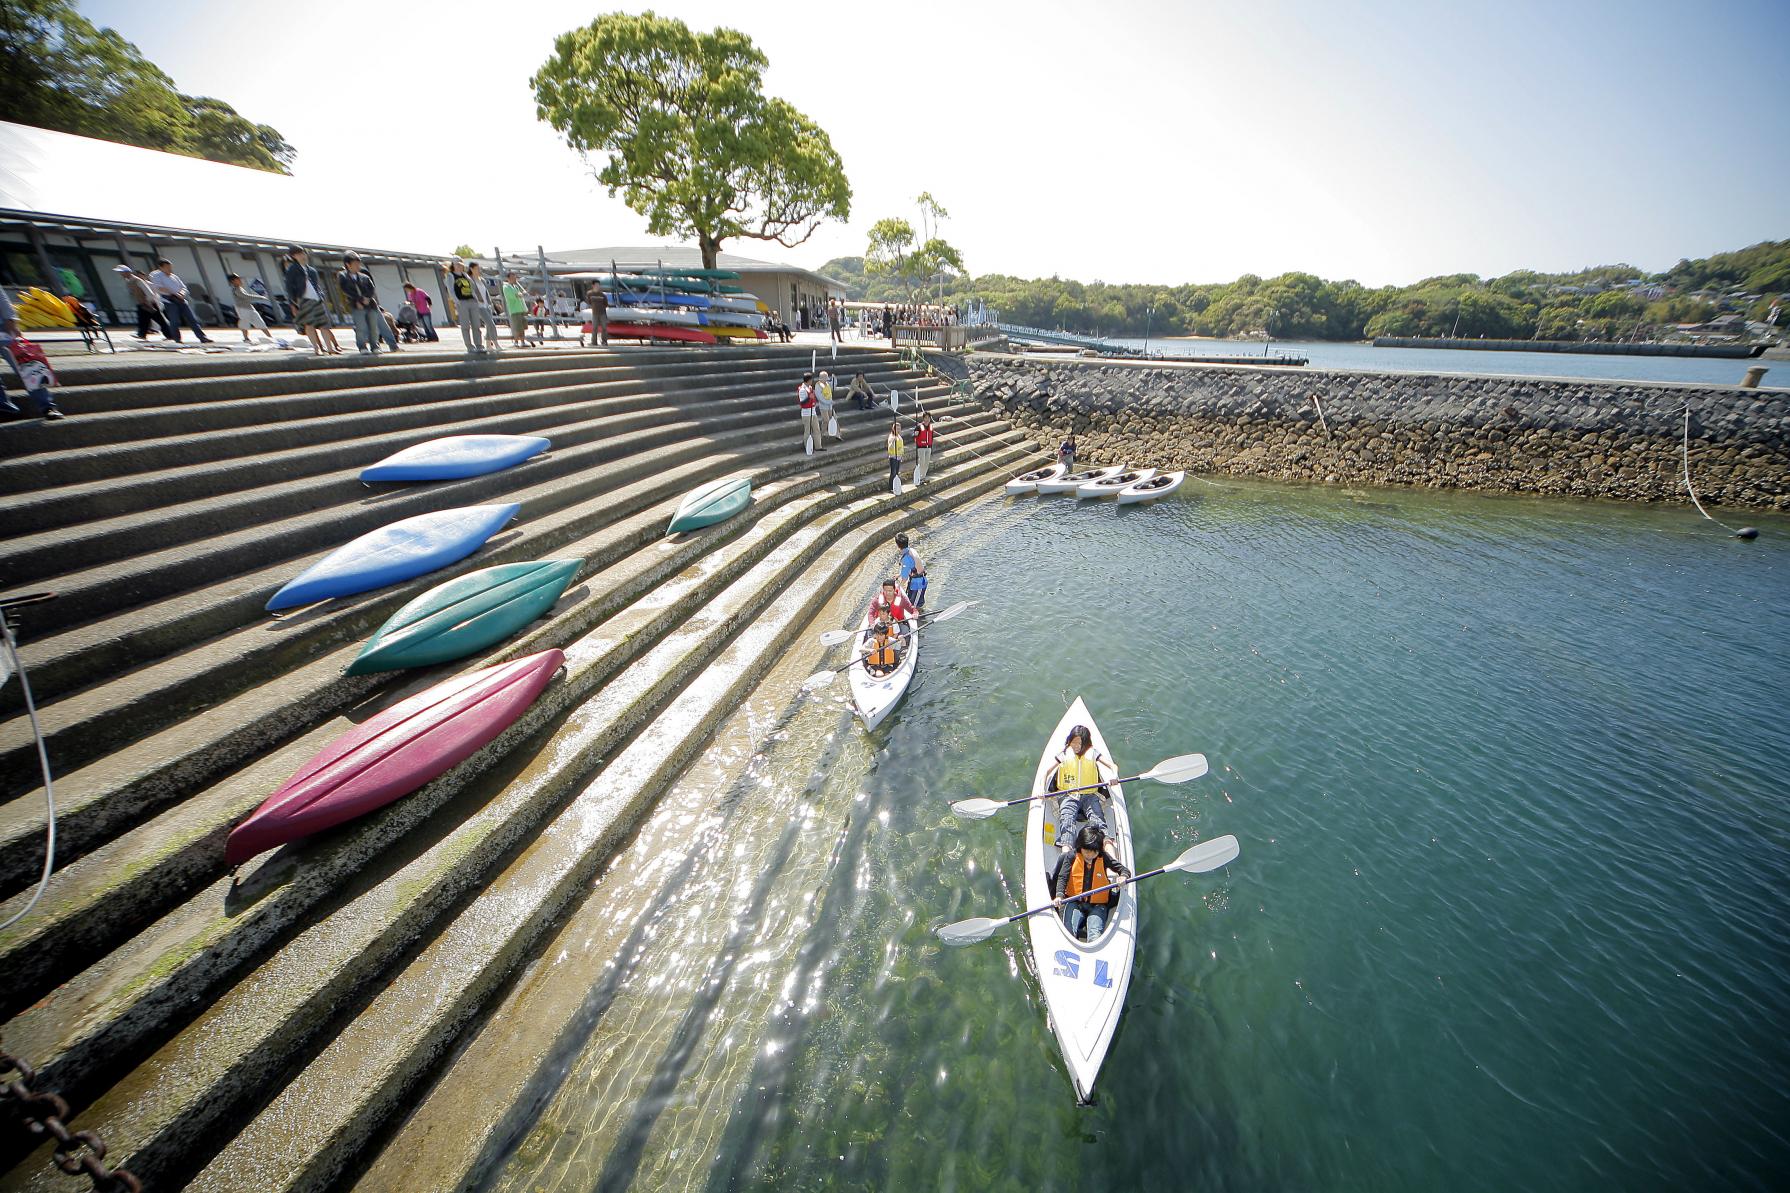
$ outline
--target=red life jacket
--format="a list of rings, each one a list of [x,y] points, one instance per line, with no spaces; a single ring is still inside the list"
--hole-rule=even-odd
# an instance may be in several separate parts
[[[798,392],[799,407],[804,411],[815,409],[818,401],[812,386],[804,384],[799,387]]]
[[[932,448],[934,439],[934,429],[928,425],[922,425],[915,431],[915,444],[917,448]]]

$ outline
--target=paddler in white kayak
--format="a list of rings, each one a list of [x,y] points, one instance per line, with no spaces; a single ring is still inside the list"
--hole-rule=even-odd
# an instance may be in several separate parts
[[[864,667],[870,675],[880,678],[893,672],[900,665],[900,653],[899,642],[886,616],[879,616],[873,625],[870,643],[864,654]]]
[[[1047,783],[1047,791],[1076,792],[1060,800],[1057,815],[1058,832],[1056,843],[1059,849],[1068,849],[1082,824],[1096,824],[1104,835],[1107,825],[1103,801],[1107,794],[1105,784],[1116,776],[1116,767],[1097,750],[1091,747],[1092,735],[1086,725],[1072,726],[1065,739],[1064,749],[1057,757],[1058,764]],[[1116,856],[1109,851],[1107,856],[1116,861]]]
[[[1098,824],[1086,823],[1080,827],[1075,840],[1075,849],[1062,853],[1051,882],[1052,903],[1061,913],[1065,928],[1075,938],[1089,942],[1097,940],[1103,932],[1110,913],[1116,906],[1122,890],[1104,891],[1084,899],[1071,899],[1085,891],[1095,890],[1132,875],[1127,868],[1106,850],[1107,840],[1103,829]]]
[[[896,579],[885,579],[882,583],[880,590],[873,598],[870,607],[870,614],[873,620],[889,620],[895,625],[897,634],[905,634],[905,620],[917,612],[913,605],[898,591]]]

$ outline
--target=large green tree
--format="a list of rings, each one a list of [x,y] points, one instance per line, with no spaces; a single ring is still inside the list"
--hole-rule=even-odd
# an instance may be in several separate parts
[[[274,128],[248,120],[223,100],[182,94],[170,78],[114,29],[95,27],[64,0],[0,0],[0,115],[14,122],[286,174],[296,151]]]
[[[941,284],[966,274],[961,252],[938,235],[940,223],[949,215],[929,192],[923,192],[916,200],[922,223],[922,234],[917,237],[912,223],[903,218],[891,217],[879,220],[870,229],[862,269],[864,276],[888,278],[900,288],[900,297],[907,300],[919,299],[927,285],[936,280]]]
[[[705,34],[649,11],[641,15],[607,14],[556,39],[553,54],[532,78],[538,113],[579,153],[603,155],[597,178],[648,221],[648,234],[694,239],[709,269],[725,241],[740,237],[772,241],[790,248],[807,240],[824,220],[849,218],[851,192],[841,162],[826,133],[787,102],[763,94],[761,78],[768,61],[745,34],[720,27]]]

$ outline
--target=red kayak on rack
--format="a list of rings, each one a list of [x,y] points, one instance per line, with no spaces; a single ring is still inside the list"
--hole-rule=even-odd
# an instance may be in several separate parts
[[[410,793],[462,762],[505,731],[533,702],[565,661],[560,649],[550,650],[450,679],[397,704],[334,740],[229,833],[225,859],[232,868],[259,854],[378,809]]]
[[[608,326],[608,335],[610,339],[627,338],[673,340],[707,344],[715,344],[718,338],[712,333],[701,328],[649,323],[623,323],[611,322]]]

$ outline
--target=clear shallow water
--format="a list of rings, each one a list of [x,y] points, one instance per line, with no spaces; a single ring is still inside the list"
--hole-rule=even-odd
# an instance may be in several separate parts
[[[1275,341],[1267,347],[1270,352],[1303,355],[1309,359],[1308,368],[1382,372],[1407,372],[1509,375],[1730,385],[1738,385],[1751,365],[1768,367],[1765,386],[1790,386],[1790,361],[1717,359],[1532,352],[1485,351],[1427,348],[1378,348],[1363,342]],[[1175,340],[1157,338],[1148,341],[1148,350],[1167,354],[1261,356],[1265,345],[1261,341]],[[1144,349],[1145,340],[1120,338],[1116,342]]]
[[[938,604],[972,596],[981,606],[928,636],[916,685],[879,735],[867,740],[826,697],[756,716],[715,748],[732,781],[682,784],[624,857],[652,882],[656,915],[599,982],[610,1000],[564,1060],[564,1079],[491,1185],[503,1189],[649,1188],[1562,1190],[1772,1188],[1790,1163],[1790,944],[1783,933],[1789,888],[1790,521],[1759,518],[1760,542],[1729,541],[1688,512],[1533,500],[1188,483],[1182,499],[1144,510],[1028,498],[978,506],[926,535]],[[1082,692],[1129,770],[1197,748],[1215,773],[1186,787],[1133,787],[1138,861],[1165,861],[1194,839],[1234,832],[1244,853],[1225,873],[1156,879],[1142,891],[1138,965],[1095,1108],[1076,1110],[1017,930],[964,950],[941,949],[930,932],[946,920],[1018,909],[1021,817],[954,821],[947,798],[1020,791],[1069,693]]]

